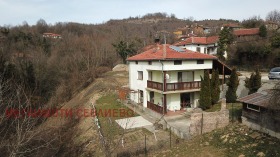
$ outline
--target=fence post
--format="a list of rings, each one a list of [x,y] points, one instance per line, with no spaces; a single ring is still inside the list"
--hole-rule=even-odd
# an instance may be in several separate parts
[[[231,112],[232,118],[232,124],[233,122],[233,103],[231,103],[232,108]]]
[[[171,125],[170,127],[170,149],[171,147]]]
[[[145,157],[147,154],[146,141],[146,133],[145,136]]]

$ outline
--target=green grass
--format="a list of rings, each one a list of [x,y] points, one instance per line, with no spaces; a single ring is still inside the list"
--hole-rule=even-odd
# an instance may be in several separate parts
[[[96,101],[96,105],[97,113],[103,133],[106,137],[109,137],[113,139],[115,135],[121,135],[124,131],[124,129],[119,126],[115,121],[115,120],[130,117],[138,116],[138,115],[128,108],[125,105],[118,101],[118,97],[116,94],[112,93],[108,93],[103,96]],[[127,112],[128,113],[122,114],[121,114],[119,109],[121,109]],[[116,112],[116,114],[113,114],[113,110],[117,111]],[[104,112],[108,112],[106,116],[106,113]],[[108,114],[108,113],[112,113],[110,114]]]
[[[227,103],[227,109],[229,109],[229,116],[230,120],[234,121],[239,120],[237,121],[241,121],[242,111],[242,103]]]
[[[205,112],[211,112],[220,111],[221,109],[221,105],[219,102],[218,104],[214,104],[210,109],[206,109]]]

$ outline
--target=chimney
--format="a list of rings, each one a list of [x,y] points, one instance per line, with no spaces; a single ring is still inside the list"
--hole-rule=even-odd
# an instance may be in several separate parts
[[[161,48],[159,48],[160,44],[160,40],[161,39],[157,38],[153,41],[155,41],[156,48],[157,50]]]

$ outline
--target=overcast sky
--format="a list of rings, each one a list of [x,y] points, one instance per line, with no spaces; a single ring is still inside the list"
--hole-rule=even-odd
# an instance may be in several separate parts
[[[49,24],[54,24],[57,22],[74,22],[92,24],[102,23],[112,19],[120,19],[138,16],[142,16],[148,13],[163,12],[169,14],[174,13],[177,18],[187,18],[191,16],[196,20],[209,19],[216,19],[223,18],[241,20],[248,18],[255,15],[265,18],[266,14],[270,11],[277,9],[280,10],[280,0],[136,0],[60,0],[0,0],[0,25],[11,25],[13,26],[22,24],[25,20],[30,25],[36,24],[39,19],[44,19]]]

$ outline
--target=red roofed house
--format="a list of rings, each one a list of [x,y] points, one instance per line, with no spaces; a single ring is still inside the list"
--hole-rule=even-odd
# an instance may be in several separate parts
[[[52,33],[43,33],[43,37],[45,38],[49,38],[60,39],[62,38],[61,35]]]
[[[242,26],[241,26],[237,23],[230,23],[226,24],[223,24],[221,28],[221,30],[226,27],[227,27],[233,30],[237,30],[242,28]]]
[[[217,36],[212,36],[208,37],[192,37],[188,38],[183,41],[178,42],[173,45],[178,46],[181,48],[198,52],[206,54],[210,54],[213,55],[217,54],[217,50],[218,46],[217,41],[218,43],[219,37]]]
[[[275,137],[280,138],[280,110],[278,109],[272,109],[270,106],[270,100],[272,95],[272,91],[270,90],[266,90],[260,92],[254,93],[244,97],[238,99],[239,102],[242,102],[243,106],[242,113],[242,123],[253,129],[263,132]]]
[[[248,29],[242,29],[234,30],[233,33],[237,38],[235,39],[238,41],[247,41],[254,40],[258,38],[259,38],[259,28],[252,28]]]
[[[131,90],[130,97],[131,101],[138,104],[143,105],[144,108],[148,108],[161,114],[166,113],[169,111],[174,111],[181,110],[187,107],[195,108],[199,106],[198,99],[199,101],[199,96],[201,83],[201,79],[204,75],[204,70],[211,70],[214,68],[219,68],[220,72],[224,70],[225,74],[230,74],[231,70],[219,62],[215,56],[182,49],[178,47],[166,44],[162,45],[157,44],[144,52],[128,58],[127,60],[129,65],[129,86]]]

